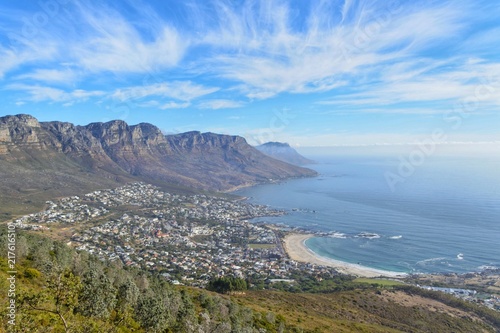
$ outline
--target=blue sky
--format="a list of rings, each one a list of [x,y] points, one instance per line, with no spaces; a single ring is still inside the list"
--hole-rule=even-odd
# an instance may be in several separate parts
[[[253,144],[269,141],[285,141],[297,146],[316,146],[413,143],[431,138],[436,129],[446,134],[438,139],[443,142],[500,142],[500,6],[496,1],[337,1],[333,0],[289,1],[133,1],[19,0],[0,3],[0,115],[28,113],[43,121],[58,120],[83,124],[120,118],[131,124],[150,121],[168,134],[196,130],[241,135]]]

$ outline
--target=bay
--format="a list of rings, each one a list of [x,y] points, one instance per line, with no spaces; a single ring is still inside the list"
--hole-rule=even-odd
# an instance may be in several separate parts
[[[318,163],[307,166],[319,172],[318,177],[289,180],[281,183],[260,185],[239,190],[234,193],[249,198],[249,202],[268,205],[288,212],[286,216],[261,218],[260,222],[277,223],[318,232],[333,233],[328,237],[317,237],[307,240],[306,245],[316,253],[322,256],[379,269],[402,272],[420,273],[471,272],[500,266],[500,165],[500,158],[497,152],[477,154],[471,147],[468,154],[459,151],[443,152],[426,157],[422,163],[413,165],[413,173],[403,173],[401,167],[413,151],[404,147],[395,152],[384,148],[357,149],[341,147],[331,149],[326,153],[305,155]],[[401,180],[391,187],[390,175],[400,176]]]

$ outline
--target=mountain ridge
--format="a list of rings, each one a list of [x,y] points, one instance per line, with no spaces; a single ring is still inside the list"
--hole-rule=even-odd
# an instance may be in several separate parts
[[[298,167],[268,157],[249,145],[243,137],[193,131],[171,135],[164,135],[158,127],[148,123],[129,125],[122,120],[113,120],[105,123],[97,122],[83,126],[59,121],[40,122],[31,115],[21,114],[0,117],[0,188],[4,194],[0,200],[1,204],[9,203],[5,196],[21,197],[26,191],[36,193],[45,198],[42,192],[49,194],[69,194],[71,188],[86,190],[96,189],[97,184],[107,187],[116,186],[131,181],[139,180],[162,186],[166,184],[199,190],[228,192],[241,187],[290,178],[313,176],[317,174],[312,170]]]

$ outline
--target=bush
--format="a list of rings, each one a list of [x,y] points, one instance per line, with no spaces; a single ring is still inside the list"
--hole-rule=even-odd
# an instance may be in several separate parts
[[[247,290],[247,285],[246,281],[240,278],[230,277],[223,277],[221,278],[217,278],[210,281],[207,286],[207,290],[213,291],[224,294],[229,293],[235,291],[242,291]]]
[[[24,272],[24,277],[28,278],[29,279],[35,279],[40,277],[41,276],[41,272],[34,268],[27,268]]]

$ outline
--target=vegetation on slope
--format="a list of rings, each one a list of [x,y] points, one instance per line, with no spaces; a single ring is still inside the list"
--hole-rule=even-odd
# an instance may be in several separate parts
[[[268,291],[250,291],[243,295],[234,296],[242,306],[250,307],[259,312],[268,311],[276,314],[284,319],[288,325],[294,325],[296,330],[302,332],[411,332],[420,333],[427,332],[431,333],[440,332],[496,332],[492,325],[488,325],[473,312],[468,312],[425,298],[419,298],[411,302],[407,302],[415,297],[404,292],[391,289],[367,289],[359,290],[343,291],[325,294],[295,293]]]
[[[213,289],[226,294],[220,295],[205,290],[171,285],[160,275],[122,266],[117,262],[101,262],[85,252],[80,253],[59,242],[25,232],[18,232],[16,243],[16,326],[8,325],[8,299],[7,261],[2,250],[0,262],[0,310],[2,317],[2,327],[9,328],[9,332],[239,332],[304,332],[495,332],[494,326],[498,327],[499,313],[442,294],[404,286],[366,281],[357,281],[350,277],[340,276],[329,279],[309,276],[297,276],[294,284],[279,282],[267,286],[279,290],[245,290],[250,281],[231,278],[214,280]],[[0,228],[0,248],[7,249],[5,228]]]
[[[272,322],[264,315],[241,306],[223,297],[204,291],[178,288],[169,284],[161,277],[140,270],[123,268],[119,263],[101,262],[84,252],[78,253],[63,244],[35,235],[19,232],[16,244],[17,249],[16,280],[16,325],[12,326],[8,324],[7,309],[8,300],[7,261],[4,255],[0,261],[0,302],[3,327],[9,328],[9,332],[189,332],[258,332],[261,328],[268,332],[283,332],[285,327],[283,322],[273,317]],[[0,235],[0,247],[7,249],[5,230]]]

